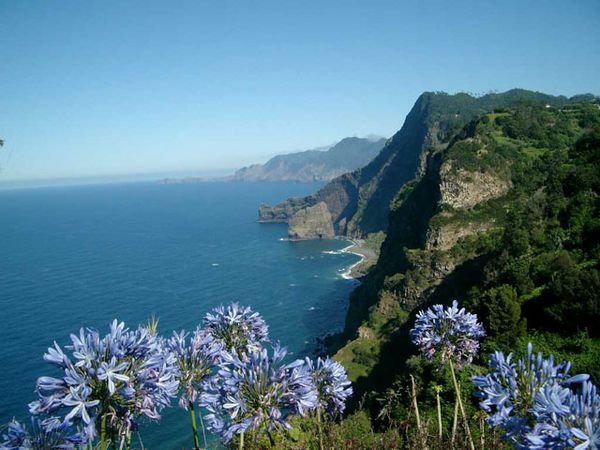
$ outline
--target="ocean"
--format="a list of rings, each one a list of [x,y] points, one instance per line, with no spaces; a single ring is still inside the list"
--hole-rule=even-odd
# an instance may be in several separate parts
[[[314,352],[316,339],[343,327],[348,297],[356,282],[342,278],[343,271],[359,259],[356,255],[338,252],[349,242],[337,240],[291,242],[286,240],[286,224],[257,224],[257,210],[260,203],[274,204],[290,196],[302,196],[318,190],[320,184],[280,183],[242,183],[213,182],[168,185],[145,182],[135,183],[57,187],[0,191],[0,423],[4,424],[14,417],[28,422],[27,403],[35,399],[35,380],[42,375],[58,375],[57,371],[43,361],[42,354],[55,341],[61,345],[69,344],[69,335],[83,327],[94,327],[106,333],[110,321],[116,317],[133,329],[153,316],[159,317],[159,332],[167,336],[174,330],[193,330],[211,308],[234,301],[250,306],[263,315],[269,326],[271,339],[286,345],[294,358]],[[172,408],[165,410],[161,423],[141,426],[141,436],[146,449],[179,449],[190,446],[188,413],[177,408],[175,400]]]

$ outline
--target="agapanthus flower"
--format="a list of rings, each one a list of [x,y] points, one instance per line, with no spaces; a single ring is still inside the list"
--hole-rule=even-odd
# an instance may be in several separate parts
[[[0,445],[0,450],[18,450],[24,448],[31,448],[31,442],[26,430],[23,425],[16,421],[11,421],[7,427],[7,432],[2,437],[3,441]]]
[[[526,435],[527,448],[533,450],[559,450],[573,447],[578,450],[583,450],[587,449],[596,450],[600,449],[600,398],[594,385],[587,380],[580,384],[575,383],[573,378],[562,384],[554,382],[547,384],[537,392],[534,398],[534,406],[531,411],[537,423],[531,432]]]
[[[418,346],[420,350],[426,358],[432,359],[438,355],[441,359],[442,363],[453,362],[460,368],[470,363],[479,350],[479,339],[485,336],[485,330],[478,320],[476,315],[466,312],[464,308],[459,309],[457,301],[453,301],[451,306],[446,308],[440,304],[434,305],[430,308],[418,313],[414,328],[410,332],[413,343]]]
[[[311,378],[316,389],[319,407],[332,417],[344,412],[346,399],[351,396],[353,391],[345,370],[343,366],[328,357],[324,359],[318,357],[315,363],[310,358],[306,358],[304,364],[296,370]]]
[[[556,418],[569,416],[573,393],[569,387],[586,381],[590,376],[583,374],[569,377],[571,365],[568,361],[556,365],[553,357],[543,358],[542,353],[534,354],[531,342],[527,349],[527,360],[520,359],[517,363],[512,362],[512,353],[506,356],[500,351],[491,355],[489,364],[492,372],[486,375],[474,377],[472,381],[476,389],[475,396],[481,399],[480,407],[490,414],[487,420],[492,427],[501,427],[505,433],[505,438],[521,449],[554,449],[567,448],[566,440],[570,439],[572,428],[564,423],[555,422]]]
[[[170,404],[178,389],[178,375],[175,355],[165,347],[165,341],[143,327],[131,331],[115,320],[110,326],[109,333],[103,337],[94,329],[80,329],[79,334],[71,334],[71,345],[64,347],[71,352],[68,356],[56,342],[44,356],[44,360],[62,370],[63,376],[59,378],[49,377],[40,377],[37,382],[38,399],[29,405],[32,415],[45,415],[64,410],[66,422],[81,425],[91,441],[97,436],[96,424],[100,414],[107,416],[109,426],[118,433],[124,433],[132,429],[136,417],[144,416],[156,420],[160,418],[159,410]]]
[[[32,418],[31,427],[31,433],[20,423],[13,420],[8,424],[6,433],[2,437],[2,442],[0,442],[0,450],[47,450],[52,449],[73,450],[82,448],[87,442],[85,435],[77,432],[67,423],[55,417],[51,417],[44,420],[36,418]]]
[[[63,405],[72,408],[69,413],[65,416],[65,420],[70,421],[76,418],[81,418],[86,425],[89,425],[91,421],[88,411],[88,409],[92,408],[100,404],[100,399],[91,400],[90,396],[92,392],[90,388],[85,385],[80,385],[76,387],[70,387],[70,392],[62,401]]]
[[[291,428],[287,420],[290,415],[304,415],[307,410],[315,408],[318,404],[316,389],[310,377],[296,370],[304,361],[298,360],[283,366],[282,361],[286,354],[286,349],[275,346],[271,358],[266,348],[249,354],[244,358],[238,357],[236,353],[223,352],[218,371],[205,382],[200,397],[200,405],[209,412],[204,418],[210,431],[220,434],[223,440],[227,442],[236,434],[240,434],[248,430],[260,430],[273,431]]]
[[[215,347],[211,345],[213,339],[211,335],[198,327],[188,340],[189,334],[184,331],[178,333],[174,331],[171,338],[167,340],[167,345],[171,352],[176,356],[179,373],[179,377],[181,392],[179,403],[180,407],[187,410],[190,403],[194,404],[197,400],[201,383],[210,375],[213,364],[220,352],[215,350]]]
[[[203,323],[203,329],[210,335],[212,339],[210,344],[212,352],[216,353],[224,350],[230,353],[234,352],[241,357],[246,354],[258,351],[262,349],[262,343],[268,341],[268,327],[263,319],[257,312],[253,312],[250,307],[242,307],[237,303],[233,303],[225,307],[221,306],[216,308],[211,312],[206,314]]]
[[[129,362],[123,362],[117,363],[117,359],[113,356],[109,362],[102,362],[98,370],[98,380],[106,380],[108,384],[108,390],[110,395],[114,395],[116,389],[116,385],[119,381],[127,383],[130,377],[120,372],[124,371],[129,366]]]

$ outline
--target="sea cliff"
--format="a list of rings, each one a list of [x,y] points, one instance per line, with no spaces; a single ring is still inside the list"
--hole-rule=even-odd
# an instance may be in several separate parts
[[[379,154],[367,166],[335,178],[316,193],[306,197],[290,199],[272,207],[263,204],[259,211],[259,221],[264,222],[274,221],[287,222],[302,209],[313,207],[323,201],[328,209],[320,208],[324,215],[315,223],[321,224],[329,219],[336,235],[365,238],[368,234],[387,230],[391,203],[405,184],[417,176],[421,176],[426,172],[430,153],[444,147],[452,136],[472,119],[487,112],[525,102],[556,106],[568,104],[571,100],[561,96],[557,97],[530,91],[515,89],[501,94],[490,94],[479,97],[463,94],[450,95],[437,92],[426,92],[420,96],[407,116],[402,128],[387,142]],[[291,227],[289,235],[302,234],[309,238],[318,237],[318,230],[303,229],[301,233]],[[460,179],[455,179],[455,190],[460,190]],[[459,191],[455,194],[449,188],[448,195],[458,195]],[[490,186],[491,190],[503,188]]]

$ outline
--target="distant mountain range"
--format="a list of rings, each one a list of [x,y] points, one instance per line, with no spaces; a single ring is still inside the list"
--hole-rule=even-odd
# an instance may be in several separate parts
[[[360,138],[354,137],[347,137],[332,146],[275,156],[264,164],[254,164],[236,171],[231,179],[235,181],[299,181],[303,182],[322,181],[329,181],[336,177],[364,166],[376,157],[385,144],[386,139],[379,137]]]
[[[365,138],[348,137],[331,146],[318,147],[313,149],[274,156],[264,164],[254,164],[237,170],[233,175],[225,176],[190,176],[183,178],[165,178],[158,181],[162,184],[187,184],[211,181],[266,182],[289,181],[307,182],[322,181],[330,181],[341,175],[361,168],[373,160],[379,153],[386,143],[387,139],[377,136],[369,136]]]

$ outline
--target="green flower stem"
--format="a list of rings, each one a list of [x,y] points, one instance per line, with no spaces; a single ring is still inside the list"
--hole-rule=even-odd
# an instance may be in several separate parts
[[[102,414],[101,418],[100,437],[100,450],[105,450],[107,449],[106,436],[106,414]]]
[[[458,416],[458,401],[455,400],[454,411],[453,420],[452,431],[451,440],[451,444],[453,447],[455,441],[457,428]]]
[[[415,381],[413,375],[410,375],[411,382],[412,398],[413,406],[417,425],[418,433],[420,444],[422,449],[427,449],[426,442],[426,435],[423,430],[422,427],[418,405],[417,398],[416,386]]]
[[[197,430],[196,417],[195,410],[193,402],[189,401],[188,400],[188,405],[190,413],[191,424],[194,444],[194,448],[195,450],[199,450],[200,448],[199,440]]]
[[[442,425],[441,403],[440,396],[440,391],[439,386],[436,390],[437,415],[438,421],[438,437],[440,441],[441,444],[442,441],[442,432],[443,434]]]
[[[268,436],[271,447],[271,448],[275,448],[275,441],[271,432],[267,429],[266,431]]]
[[[485,448],[485,430],[484,419],[483,415],[480,415],[479,419],[480,431],[480,441],[481,449],[484,450]]]
[[[123,434],[120,440],[119,449],[119,450],[123,450],[125,445],[126,438],[126,434]]]
[[[203,424],[202,412],[200,411],[198,415],[200,420],[200,424],[202,432],[204,444],[204,448],[207,449],[208,447],[204,423]]]
[[[456,395],[460,411],[463,418],[465,429],[469,443],[470,449],[475,450],[474,442],[473,441],[470,430],[467,417],[465,411],[464,406],[462,402],[462,398],[459,385],[458,384],[454,368],[454,364],[450,358],[450,367],[453,381],[456,393]]]
[[[243,450],[244,444],[244,432],[240,433],[239,450]]]
[[[321,408],[317,407],[317,418],[319,437],[319,442],[320,450],[324,450],[323,437],[322,425],[321,412]]]

